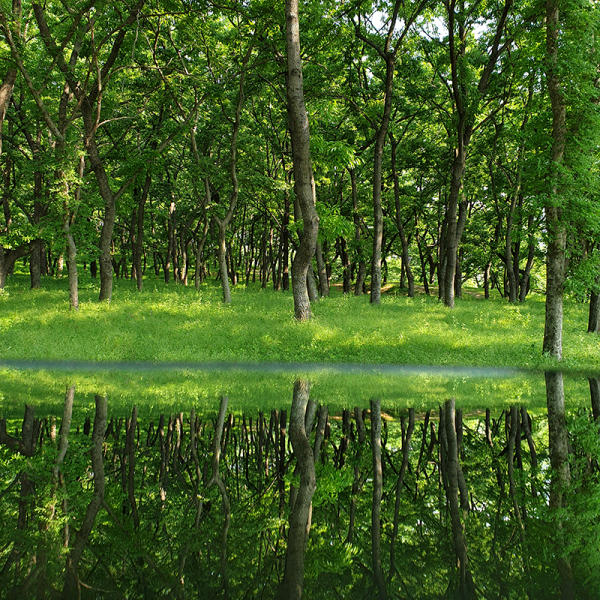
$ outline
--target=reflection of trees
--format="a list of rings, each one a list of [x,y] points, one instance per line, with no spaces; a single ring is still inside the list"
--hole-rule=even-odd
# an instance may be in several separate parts
[[[557,487],[557,472],[550,469],[555,450],[548,449],[549,421],[545,414],[533,414],[522,406],[465,416],[452,400],[442,403],[440,410],[419,415],[412,410],[391,420],[374,400],[370,411],[355,408],[337,416],[308,400],[307,382],[297,382],[291,410],[240,416],[228,413],[225,399],[214,418],[192,413],[143,417],[134,409],[128,418],[107,418],[104,398],[96,398],[96,416],[82,424],[75,408],[72,427],[68,425],[74,389],[67,393],[62,425],[53,418],[36,418],[33,407],[26,407],[22,423],[0,421],[0,520],[0,596],[19,598],[84,597],[141,598],[273,598],[286,591],[286,565],[304,563],[304,581],[295,581],[306,598],[461,598],[559,598],[562,559],[568,555],[575,597],[590,598],[600,586],[597,559],[600,546],[599,435],[589,411],[568,415],[570,480],[567,486]],[[557,511],[555,493],[563,494]]]

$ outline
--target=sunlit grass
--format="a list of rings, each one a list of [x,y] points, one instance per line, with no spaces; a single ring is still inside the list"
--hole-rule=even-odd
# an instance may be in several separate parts
[[[313,306],[314,318],[306,324],[294,321],[292,293],[275,292],[254,286],[234,288],[232,305],[223,305],[219,286],[213,282],[205,283],[198,294],[192,287],[168,286],[158,280],[146,281],[143,293],[137,292],[132,281],[116,281],[112,303],[99,303],[97,282],[82,280],[79,312],[69,311],[67,280],[45,279],[42,290],[29,291],[27,277],[15,276],[0,297],[0,359],[8,360],[82,361],[96,363],[209,363],[213,362],[402,365],[494,367],[540,370],[558,365],[541,354],[544,320],[544,299],[533,295],[526,303],[513,306],[499,299],[485,301],[467,296],[457,301],[455,310],[449,310],[431,296],[384,295],[380,306],[369,305],[369,297],[344,296],[337,291]],[[94,393],[107,393],[119,405],[131,405],[139,397],[141,405],[206,404],[226,392],[233,403],[252,387],[257,406],[273,406],[290,400],[294,373],[199,372],[194,370],[152,373],[151,369],[142,373],[122,371],[52,375],[28,371],[18,375],[1,372],[0,403],[25,401],[26,397],[60,397],[68,383],[77,380],[80,401],[92,405]],[[410,379],[370,374],[329,374],[310,372],[314,392],[334,405],[363,404],[376,394],[392,412],[407,405],[432,406],[451,394],[466,405],[474,405],[485,396],[497,396],[496,402],[536,402],[544,396],[538,385],[512,379],[507,383],[495,380],[461,382],[427,375]],[[565,307],[563,370],[600,372],[599,337],[586,333],[587,305],[567,301]]]
[[[0,296],[0,344],[3,359],[180,362],[216,361],[253,362],[339,362],[544,368],[551,364],[541,353],[544,318],[543,299],[534,296],[524,304],[513,306],[501,300],[458,299],[455,310],[446,309],[436,298],[421,296],[412,299],[402,296],[384,297],[380,306],[369,305],[368,297],[344,296],[338,293],[313,305],[314,319],[307,323],[297,323],[293,318],[292,294],[241,287],[233,289],[233,303],[227,307],[221,301],[219,287],[213,283],[204,284],[198,294],[193,288],[149,282],[141,294],[134,290],[131,281],[116,281],[112,303],[97,303],[97,291],[92,284],[83,288],[79,313],[69,311],[66,293],[66,281],[50,281],[49,289],[29,291],[24,280],[11,280],[6,294]],[[563,369],[596,370],[600,367],[598,336],[586,334],[587,305],[567,301],[565,313]]]

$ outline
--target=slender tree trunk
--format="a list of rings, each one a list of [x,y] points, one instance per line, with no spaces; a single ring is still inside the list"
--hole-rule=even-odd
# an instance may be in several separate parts
[[[590,394],[591,398],[592,414],[594,421],[600,426],[600,377],[593,377],[589,379]]]
[[[282,249],[283,253],[282,258],[282,283],[281,288],[284,292],[289,290],[289,230],[290,208],[290,204],[289,193],[286,186],[284,193],[284,209],[282,223]],[[289,183],[288,180],[289,175],[287,170],[285,173],[286,182]]]
[[[513,0],[505,0],[503,8],[496,25],[494,39],[485,66],[482,70],[477,87],[475,103],[469,102],[467,85],[461,72],[461,63],[466,54],[466,32],[464,18],[464,5],[457,6],[456,0],[450,0],[446,6],[448,19],[450,63],[451,67],[452,93],[456,115],[457,135],[451,174],[445,241],[445,260],[443,290],[444,305],[454,309],[455,287],[455,279],[457,263],[457,251],[462,233],[460,222],[461,214],[457,217],[462,189],[467,157],[467,153],[474,127],[473,117],[478,107],[479,100],[485,96],[488,90],[490,79],[500,55],[506,48],[501,43],[507,18],[512,6]],[[459,17],[459,11],[463,13]]]
[[[523,303],[524,302],[529,291],[530,274],[533,266],[535,254],[536,244],[533,228],[534,219],[533,214],[530,214],[528,218],[528,223],[527,227],[528,235],[528,256],[526,265],[522,275],[521,275],[519,283],[520,288],[519,293],[519,302]]]
[[[302,215],[303,231],[300,243],[292,264],[292,278],[295,318],[301,322],[311,318],[310,302],[307,285],[307,274],[316,246],[319,220],[315,206],[315,195],[314,180],[310,155],[310,136],[308,118],[304,101],[298,10],[298,0],[286,0],[285,6],[286,18],[287,76],[286,82],[289,125],[292,147],[294,174],[294,189]]]
[[[396,165],[396,155],[398,142],[394,142],[393,136],[391,136],[392,148],[392,170],[394,181],[394,190],[396,214],[396,222],[402,246],[402,251],[403,263],[406,273],[406,277],[408,281],[408,296],[412,298],[415,294],[414,277],[410,263],[409,248],[408,240],[406,236],[402,219],[402,213],[400,203],[400,191],[399,180]]]
[[[361,246],[362,227],[359,213],[358,200],[356,173],[355,169],[349,169],[352,193],[353,213],[353,219],[355,230],[354,238],[358,254],[358,265],[354,291],[355,296],[359,296],[363,294],[363,290],[366,270],[366,266]]]
[[[329,297],[329,283],[326,266],[323,255],[321,242],[317,242],[315,255],[316,257],[319,280],[320,290],[322,297]]]
[[[566,109],[561,87],[561,77],[558,71],[558,55],[560,28],[558,0],[546,0],[546,45],[547,83],[552,109],[552,132],[550,200],[545,209],[546,223],[549,236],[546,263],[546,288],[545,321],[543,352],[559,360],[562,359],[563,298],[565,277],[566,229],[562,219],[561,192],[559,181],[560,176],[559,171],[564,159],[566,126]]]
[[[588,333],[600,333],[600,295],[598,292],[592,291],[590,295],[589,308]]]
[[[389,52],[389,40],[385,50],[386,72],[384,99],[384,108],[380,127],[377,133],[374,155],[373,182],[373,212],[374,216],[373,233],[373,247],[371,277],[371,290],[370,303],[375,304],[381,304],[381,268],[383,233],[383,215],[381,199],[383,159],[383,151],[388,131],[392,108],[393,86],[393,80],[396,56],[395,52]]]
[[[142,292],[143,284],[143,273],[142,262],[144,238],[144,227],[145,205],[149,192],[151,181],[151,177],[150,172],[147,172],[144,184],[138,198],[136,230],[136,236],[133,259],[136,277],[136,283],[138,291]]]

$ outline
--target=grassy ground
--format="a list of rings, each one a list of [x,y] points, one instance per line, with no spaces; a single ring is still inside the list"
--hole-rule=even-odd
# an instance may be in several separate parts
[[[203,285],[200,291],[149,279],[140,295],[131,281],[116,281],[111,304],[98,304],[98,283],[82,278],[79,313],[69,311],[67,281],[46,279],[41,290],[29,291],[27,276],[18,275],[11,279],[0,299],[0,358],[7,360],[39,360],[109,362],[190,363],[223,361],[236,363],[261,362],[341,364],[457,366],[543,369],[557,365],[541,355],[544,320],[543,298],[533,295],[525,304],[513,306],[498,298],[485,301],[468,294],[450,311],[434,298],[421,295],[411,299],[393,289],[383,296],[381,306],[370,306],[368,297],[345,296],[337,291],[314,306],[314,320],[303,324],[294,321],[292,293],[276,293],[253,286],[233,288],[233,304],[226,306],[222,304],[220,288],[212,281]],[[129,387],[153,398],[183,396],[200,400],[218,393],[240,391],[252,385],[262,398],[291,396],[291,382],[296,373],[226,372],[134,371],[119,369],[77,376],[88,394],[100,388],[124,399],[139,392],[122,390]],[[341,402],[359,388],[392,400],[404,394],[413,397],[419,390],[427,398],[452,393],[463,376],[449,377],[428,373],[403,378],[361,374],[324,373],[311,375],[315,382]],[[588,306],[568,301],[565,307],[563,370],[600,371],[599,338],[585,333]],[[10,381],[11,397],[19,386],[51,390],[57,377],[45,379],[39,374],[13,372],[4,372],[4,390]],[[484,389],[503,386],[472,382],[464,398],[480,398]],[[513,380],[511,397],[529,387]],[[75,375],[63,373],[58,379],[63,384]],[[529,391],[524,396],[537,397],[539,392]]]

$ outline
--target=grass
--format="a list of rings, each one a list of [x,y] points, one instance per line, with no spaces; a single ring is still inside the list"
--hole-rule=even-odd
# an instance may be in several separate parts
[[[150,363],[158,368],[142,371],[100,369],[89,374],[63,372],[46,377],[39,373],[4,370],[0,387],[0,402],[46,393],[61,394],[67,381],[78,380],[81,394],[91,403],[94,391],[106,392],[128,404],[139,395],[150,405],[184,401],[202,403],[228,392],[233,400],[252,387],[259,406],[272,405],[283,398],[287,404],[298,368],[295,364],[289,371],[275,373],[236,371],[157,370],[161,363],[280,363],[399,365],[498,367],[541,370],[557,366],[541,354],[544,320],[544,299],[533,295],[525,304],[513,306],[500,299],[482,300],[466,294],[451,311],[431,297],[421,295],[411,299],[400,293],[384,295],[380,306],[370,305],[368,297],[345,296],[338,291],[313,306],[314,319],[305,324],[294,321],[292,294],[241,286],[232,289],[233,304],[222,304],[220,288],[213,282],[205,283],[199,291],[148,279],[143,292],[138,294],[132,281],[115,281],[112,303],[97,303],[98,283],[81,278],[79,312],[69,311],[67,280],[46,279],[41,290],[28,290],[28,277],[18,274],[11,279],[0,299],[0,357],[5,360],[84,361],[94,363]],[[328,401],[345,405],[360,390],[365,401],[376,393],[392,411],[419,397],[424,406],[451,394],[474,404],[492,393],[537,402],[544,391],[527,376],[507,382],[458,377],[428,373],[399,378],[392,375],[333,373],[310,373],[317,392],[328,395]],[[563,370],[600,372],[599,336],[586,334],[587,305],[568,301],[565,305]]]

